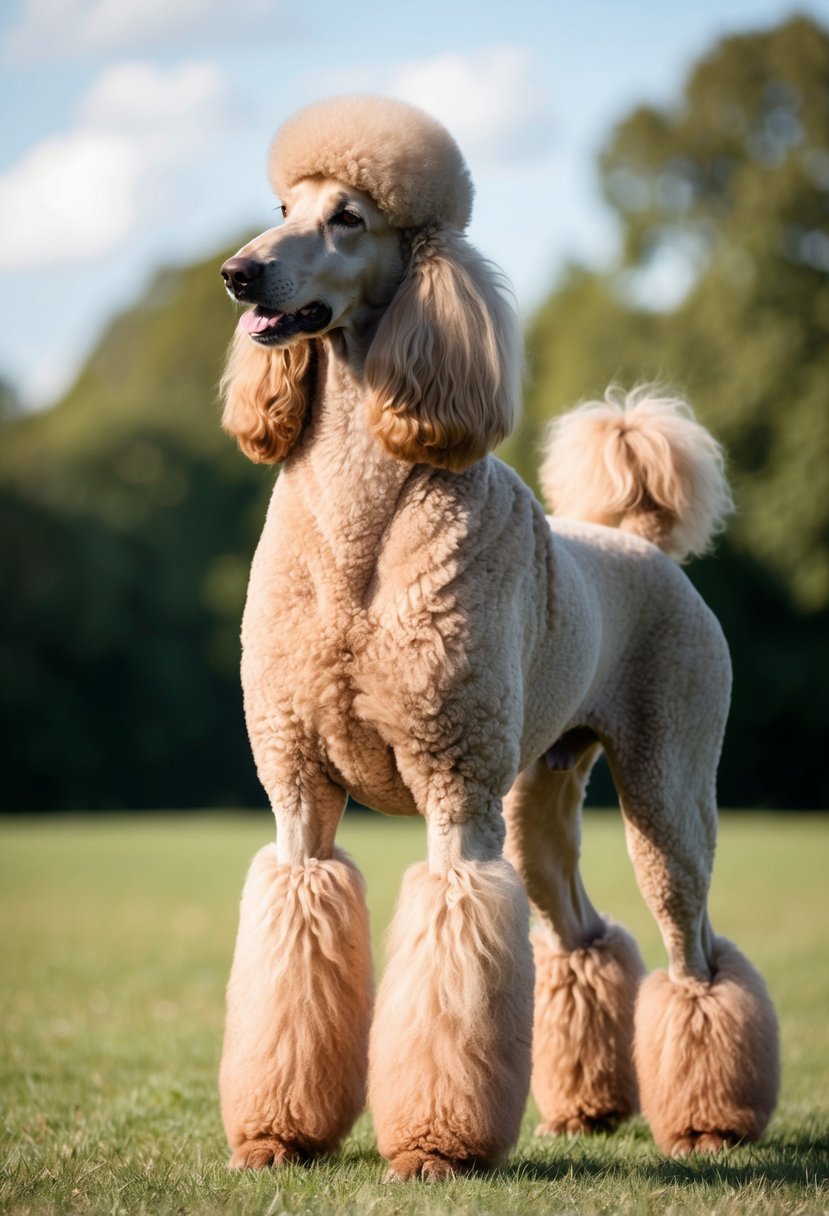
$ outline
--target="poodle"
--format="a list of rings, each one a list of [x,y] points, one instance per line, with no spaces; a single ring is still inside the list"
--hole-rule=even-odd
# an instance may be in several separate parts
[[[282,464],[253,564],[242,628],[242,676],[250,744],[276,819],[276,841],[257,853],[246,881],[229,988],[219,1090],[234,1168],[277,1164],[334,1151],[368,1099],[390,1178],[438,1178],[495,1165],[516,1141],[530,1083],[548,1134],[609,1128],[640,1108],[665,1153],[707,1152],[763,1133],[775,1104],[779,1072],[776,1018],[762,979],[735,946],[712,931],[706,907],[716,832],[715,776],[729,700],[730,666],[724,635],[678,565],[707,546],[731,507],[720,448],[683,403],[644,389],[580,407],[552,427],[542,471],[549,519],[516,474],[489,453],[514,427],[521,383],[521,339],[506,283],[464,238],[474,190],[458,147],[440,123],[401,101],[349,96],[316,103],[290,119],[274,137],[269,170],[285,222],[250,241],[221,267],[228,293],[244,306],[223,376],[224,426],[251,460]],[[596,911],[579,877],[580,814],[590,769],[603,749],[617,787],[638,884],[664,938],[669,967],[648,976],[632,936]],[[375,1001],[363,878],[334,840],[348,795],[387,815],[423,815],[429,858],[407,872],[389,936],[387,965]]]

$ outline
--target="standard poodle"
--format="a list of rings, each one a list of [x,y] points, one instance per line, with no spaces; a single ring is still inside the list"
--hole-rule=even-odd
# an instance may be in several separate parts
[[[514,425],[521,383],[521,340],[504,279],[464,239],[474,192],[461,152],[441,124],[401,101],[349,96],[313,104],[284,124],[273,142],[269,168],[285,222],[250,241],[221,268],[230,295],[244,305],[223,378],[224,425],[254,461],[283,463],[253,564],[242,630],[246,718],[258,772],[276,817],[276,842],[258,852],[247,879],[230,982],[220,1089],[233,1166],[263,1166],[333,1151],[368,1098],[390,1178],[439,1177],[496,1164],[517,1138],[530,1081],[548,1134],[607,1128],[640,1108],[667,1153],[707,1152],[763,1133],[775,1104],[779,1070],[776,1020],[762,979],[733,944],[714,934],[706,911],[717,820],[715,777],[729,700],[730,664],[721,629],[677,564],[707,546],[731,506],[719,446],[682,403],[646,389],[580,407],[554,424],[541,473],[551,519],[512,470],[489,454]],[[580,814],[590,769],[603,749],[613,772],[638,883],[665,941],[669,970],[648,976],[631,935],[596,912],[579,877]],[[363,878],[334,842],[348,794],[383,814],[425,817],[429,859],[406,874],[390,934],[386,971],[375,1001]]]

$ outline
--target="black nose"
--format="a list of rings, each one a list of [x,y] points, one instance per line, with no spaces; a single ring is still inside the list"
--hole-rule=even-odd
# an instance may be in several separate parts
[[[227,287],[235,294],[243,293],[253,281],[262,275],[263,264],[255,259],[235,256],[227,260],[221,268],[221,275]]]

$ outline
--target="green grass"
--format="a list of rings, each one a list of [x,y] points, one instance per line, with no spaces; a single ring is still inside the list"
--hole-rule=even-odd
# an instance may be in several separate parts
[[[0,822],[0,987],[2,1132],[0,1210],[15,1213],[343,1213],[693,1213],[829,1213],[829,818],[782,815],[724,816],[712,900],[714,928],[737,941],[764,972],[781,1017],[785,1077],[780,1105],[765,1142],[690,1165],[668,1161],[657,1153],[640,1119],[615,1134],[578,1141],[534,1140],[535,1111],[530,1104],[517,1150],[495,1175],[442,1184],[385,1185],[369,1117],[364,1115],[337,1157],[312,1166],[238,1175],[228,1172],[216,1090],[226,980],[244,871],[255,849],[269,837],[272,822],[264,815],[211,815],[23,820]],[[664,963],[657,933],[636,891],[617,815],[591,814],[585,825],[585,881],[598,906],[625,922],[638,937],[650,965]],[[377,955],[403,867],[424,853],[424,831],[419,823],[351,815],[340,836],[367,876]]]

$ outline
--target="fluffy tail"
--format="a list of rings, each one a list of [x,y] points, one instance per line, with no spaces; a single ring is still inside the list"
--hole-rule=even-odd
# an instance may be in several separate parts
[[[554,515],[613,526],[643,536],[679,562],[706,551],[734,506],[725,477],[723,450],[710,433],[696,421],[689,405],[679,398],[667,396],[652,386],[641,386],[627,394],[615,387],[608,389],[604,401],[588,402],[552,421],[540,474],[544,497]]]

